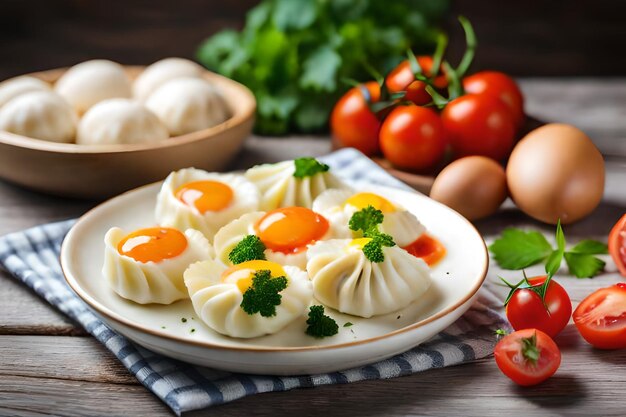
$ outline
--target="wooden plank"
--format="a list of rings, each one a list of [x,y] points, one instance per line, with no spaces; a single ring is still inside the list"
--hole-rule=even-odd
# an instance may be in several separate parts
[[[0,334],[28,334],[65,335],[86,335],[85,331],[50,305],[42,300],[31,290],[4,271],[0,270]]]
[[[50,415],[55,416],[78,416],[93,415],[132,416],[136,415],[167,416],[172,415],[168,408],[142,386],[78,381],[41,377],[4,376],[0,384],[0,415],[23,416]]]
[[[436,370],[385,381],[373,381],[251,396],[235,402],[191,415],[250,416],[276,416],[279,409],[281,415],[317,416],[374,415],[398,416],[405,415],[427,415],[438,416],[461,415],[500,416],[503,409],[515,415],[522,413],[529,416],[561,415],[584,416],[597,414],[600,409],[605,416],[623,415],[626,399],[611,394],[626,383],[626,351],[601,351],[592,349],[582,341],[571,324],[558,339],[563,351],[563,363],[555,377],[537,387],[519,388],[502,376],[491,357],[474,364]],[[3,354],[0,363],[0,414],[16,414],[30,412],[68,415],[108,413],[114,415],[165,415],[165,408],[130,376],[114,357],[91,338],[39,336],[0,336],[0,350]],[[28,351],[28,360],[24,360],[24,353]]]
[[[137,379],[118,361],[116,357],[94,338],[87,337],[0,335],[0,349],[2,356],[0,363],[0,375],[30,378],[42,378],[117,384],[139,385]],[[31,360],[23,361],[26,352]]]

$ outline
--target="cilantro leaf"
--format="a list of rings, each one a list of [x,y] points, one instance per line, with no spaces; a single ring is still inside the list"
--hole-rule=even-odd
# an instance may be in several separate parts
[[[264,317],[271,317],[276,315],[276,306],[280,305],[282,297],[279,293],[286,288],[288,283],[287,278],[283,276],[272,278],[270,270],[260,270],[255,273],[252,279],[252,284],[245,292],[240,306],[247,314],[252,315],[259,312]]]
[[[324,314],[324,306],[320,305],[310,306],[307,322],[306,322],[308,326],[305,333],[316,338],[322,338],[332,336],[338,333],[338,326],[335,320]]]
[[[293,176],[297,178],[301,178],[313,176],[317,173],[326,172],[331,168],[329,166],[320,162],[314,158],[310,157],[303,157],[294,160],[295,170]]]
[[[553,251],[552,246],[541,233],[534,231],[525,232],[516,228],[505,229],[500,238],[495,241],[489,248],[498,264],[504,269],[515,270],[522,269],[540,262],[546,259]]]
[[[607,245],[601,242],[596,241],[592,240],[582,240],[567,252],[592,255],[595,254],[608,254],[608,249]]]
[[[365,234],[372,230],[377,228],[377,226],[383,222],[384,218],[382,211],[374,208],[374,207],[370,205],[354,213],[350,219],[349,224],[349,228],[354,231],[358,231],[360,230]]]
[[[232,249],[227,258],[235,265],[248,261],[255,260],[266,260],[265,252],[266,247],[257,235],[247,235]]]
[[[309,88],[318,91],[333,92],[336,88],[336,74],[340,67],[342,60],[340,55],[329,46],[324,45],[313,52],[303,63],[303,67],[304,71],[299,80],[299,86],[303,88]]]
[[[435,40],[441,31],[436,27],[448,10],[449,0],[430,1],[395,1],[392,8],[387,3],[370,0],[334,0],[330,1],[300,0],[262,0],[247,13],[245,27],[240,31],[229,30],[215,34],[199,46],[197,56],[201,63],[213,70],[241,82],[252,90],[258,101],[255,128],[256,133],[275,134],[317,132],[327,128],[330,108],[350,87],[340,82],[344,78],[362,80],[371,78],[363,63],[370,62],[380,73],[387,73],[403,60],[406,49],[412,49],[419,53],[432,52]],[[302,114],[301,110],[311,102],[323,103],[328,112],[315,111],[316,121],[304,116],[316,109],[310,108]],[[293,99],[281,99],[268,105],[263,97],[278,97],[285,88],[294,91]]]
[[[598,258],[593,256],[592,254],[587,254],[572,252],[566,252],[564,256],[570,272],[578,278],[590,278],[594,276],[599,272],[604,269],[606,263]]]

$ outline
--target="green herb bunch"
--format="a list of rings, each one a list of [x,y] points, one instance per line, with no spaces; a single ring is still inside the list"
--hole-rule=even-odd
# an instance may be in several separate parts
[[[258,103],[256,129],[260,134],[282,134],[292,131],[310,132],[325,129],[332,104],[350,87],[341,80],[348,79],[364,80],[372,78],[367,71],[370,63],[376,71],[386,73],[405,58],[406,49],[411,49],[417,53],[432,53],[440,32],[434,26],[448,9],[448,0],[407,0],[386,2],[377,0],[264,0],[248,12],[244,29],[240,32],[233,30],[224,30],[206,40],[197,51],[198,60],[209,68],[246,85],[254,92]]]

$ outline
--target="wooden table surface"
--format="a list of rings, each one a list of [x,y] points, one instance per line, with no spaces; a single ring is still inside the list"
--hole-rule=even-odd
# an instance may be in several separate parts
[[[580,338],[571,323],[557,339],[563,353],[562,365],[555,377],[538,387],[522,389],[514,385],[499,372],[492,358],[460,366],[436,370],[386,381],[373,381],[251,396],[233,403],[191,414],[230,416],[324,415],[331,416],[475,415],[480,416],[518,415],[535,416],[558,415],[587,415],[626,416],[626,351],[595,351]],[[169,415],[169,409],[137,382],[107,350],[78,327],[4,272],[0,270],[0,415]],[[626,145],[626,79],[526,79],[521,82],[527,98],[527,113],[539,118],[574,123],[588,132],[607,155],[607,184],[603,203],[592,216],[577,224],[564,228],[570,242],[587,237],[605,239],[610,227],[626,210],[626,157]],[[59,199],[40,195],[0,182],[0,235],[42,223],[78,216],[95,203]],[[320,155],[329,151],[329,142],[325,139],[300,137],[287,139],[251,139],[233,167],[244,168],[254,163],[292,158],[303,154]],[[531,221],[508,203],[499,214],[476,224],[488,241],[508,225],[531,226],[551,233],[552,228]],[[622,280],[610,262],[608,271],[590,281],[558,276],[558,280],[567,288],[575,304],[593,290]],[[486,284],[503,294],[505,289],[496,285],[498,270],[492,266]]]

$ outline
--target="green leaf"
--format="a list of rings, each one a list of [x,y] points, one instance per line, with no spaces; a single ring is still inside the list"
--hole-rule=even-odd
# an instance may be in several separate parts
[[[289,92],[284,92],[284,93],[272,95],[265,93],[261,93],[257,95],[257,104],[259,113],[263,116],[270,117],[275,116],[279,119],[285,119],[289,117],[298,104],[298,98],[296,94]]]
[[[246,22],[245,31],[252,34],[263,27],[269,20],[271,9],[271,4],[267,2],[263,2],[254,7],[247,12],[246,17]]]
[[[608,254],[608,248],[606,244],[593,240],[582,240],[567,252],[583,254]]]
[[[560,250],[554,250],[550,255],[546,261],[545,270],[547,274],[550,278],[555,275],[559,268],[562,262],[564,252]]]
[[[308,28],[315,20],[317,16],[317,1],[309,0],[274,0],[274,8],[272,16],[274,25],[279,29],[284,31]]]
[[[561,251],[565,251],[566,242],[563,230],[559,219],[557,222],[555,237],[558,249]]]
[[[306,89],[310,89],[317,91],[331,92],[335,90],[337,85],[336,82],[337,74],[342,62],[341,58],[338,53],[328,46],[322,46],[314,52],[304,61],[303,66],[304,71],[299,81],[299,87]]]
[[[240,48],[240,36],[236,31],[230,30],[223,30],[201,44],[197,52],[197,59],[210,69],[222,71],[221,66],[222,61],[231,55],[232,52]]]
[[[295,122],[298,128],[303,131],[317,131],[323,129],[326,125],[330,110],[328,107],[323,104],[310,101],[304,103],[296,109],[295,118]]]
[[[327,172],[330,168],[329,166],[320,162],[314,158],[310,157],[302,157],[294,160],[295,170],[293,176],[296,178],[301,178],[310,177],[315,175],[319,173]]]
[[[515,270],[522,269],[540,262],[547,258],[553,252],[553,248],[542,234],[535,231],[525,232],[518,229],[511,228],[505,230],[500,238],[495,241],[489,248],[498,264],[505,269]]]
[[[594,276],[599,272],[604,269],[606,263],[591,254],[584,254],[580,253],[566,252],[564,256],[570,272],[578,278],[590,278]]]

